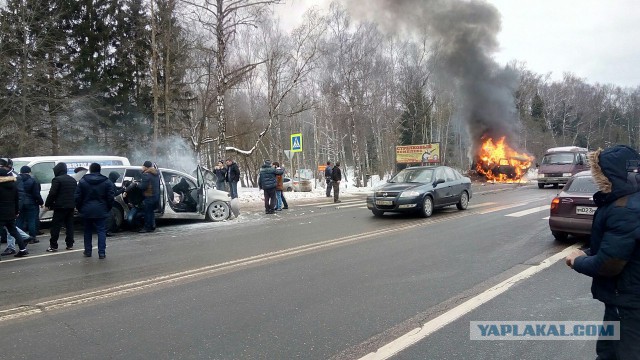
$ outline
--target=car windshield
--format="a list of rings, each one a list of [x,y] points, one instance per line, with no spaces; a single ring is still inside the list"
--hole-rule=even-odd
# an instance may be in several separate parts
[[[389,181],[392,183],[416,183],[414,182],[423,183],[431,183],[433,178],[433,169],[404,169],[395,176]]]
[[[575,177],[569,185],[564,191],[568,193],[588,193],[592,194],[598,191],[598,188],[591,176],[578,176],[580,177]]]
[[[574,153],[554,153],[545,155],[542,161],[542,164],[549,165],[554,165],[573,164],[575,159]]]

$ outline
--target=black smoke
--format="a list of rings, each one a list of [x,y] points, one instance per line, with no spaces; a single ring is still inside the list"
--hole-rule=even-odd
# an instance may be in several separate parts
[[[434,62],[437,78],[441,81],[446,81],[454,89],[458,103],[458,116],[466,124],[472,143],[471,149],[478,149],[482,136],[492,137],[495,141],[503,135],[512,140],[517,125],[517,113],[515,108],[514,95],[518,85],[518,77],[515,71],[500,66],[491,56],[498,50],[497,35],[501,28],[501,16],[495,7],[483,1],[442,0],[345,0],[349,13],[356,17],[376,22],[385,31],[406,36],[426,34],[434,46],[436,58]]]

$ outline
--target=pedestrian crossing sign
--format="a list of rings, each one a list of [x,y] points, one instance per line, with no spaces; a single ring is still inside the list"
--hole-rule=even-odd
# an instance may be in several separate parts
[[[303,134],[300,133],[296,134],[292,134],[291,137],[291,152],[293,153],[298,152],[302,152],[302,135]]]

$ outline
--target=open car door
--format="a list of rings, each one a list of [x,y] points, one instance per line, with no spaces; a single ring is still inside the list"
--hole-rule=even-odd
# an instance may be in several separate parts
[[[196,171],[197,183],[198,188],[197,211],[202,214],[204,214],[206,210],[207,198],[206,186],[205,169],[198,164]]]

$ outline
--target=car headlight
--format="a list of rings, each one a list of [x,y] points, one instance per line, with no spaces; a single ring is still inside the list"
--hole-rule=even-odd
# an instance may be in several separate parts
[[[400,198],[412,197],[416,197],[420,195],[421,194],[417,191],[405,191],[401,193]]]
[[[545,176],[545,174],[538,174],[538,178],[544,178]]]
[[[572,173],[563,173],[563,177],[571,177],[572,175]]]

